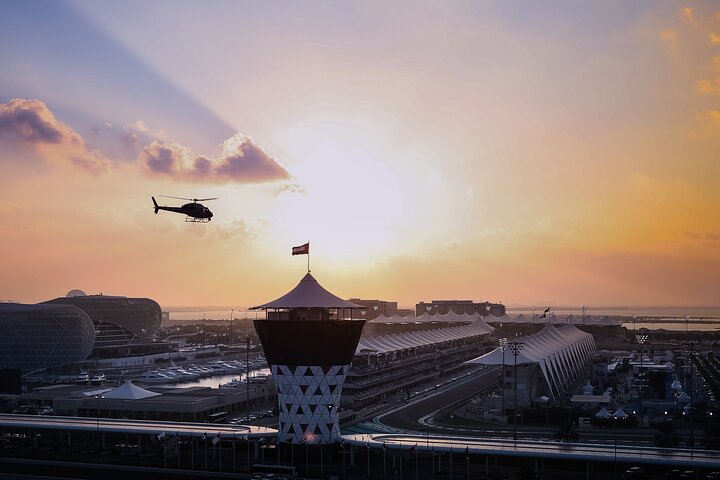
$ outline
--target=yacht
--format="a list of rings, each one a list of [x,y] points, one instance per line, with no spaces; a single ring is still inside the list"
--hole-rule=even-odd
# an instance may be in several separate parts
[[[154,371],[145,372],[138,380],[139,382],[150,383],[170,383],[174,382],[174,379],[165,375],[156,370]]]
[[[92,377],[90,377],[89,381],[91,385],[100,385],[104,383],[107,379],[104,373],[100,372],[95,372]]]
[[[81,384],[85,384],[89,383],[90,380],[90,376],[87,371],[81,371],[75,378],[75,382]]]

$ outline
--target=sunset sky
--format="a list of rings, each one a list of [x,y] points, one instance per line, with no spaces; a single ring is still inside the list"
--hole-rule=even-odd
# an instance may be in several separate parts
[[[529,305],[720,305],[720,4],[712,2],[614,1],[585,2],[489,1],[428,2],[56,1],[3,0],[0,13],[0,299],[31,303],[66,294],[69,289],[153,298],[163,305],[257,305],[285,293],[305,274],[306,257],[290,256],[291,247],[310,241],[312,272],[325,287],[343,297],[379,298],[410,306],[421,300],[460,298]],[[151,196],[220,197],[206,204],[216,214],[210,224],[191,224],[175,213],[153,214]]]

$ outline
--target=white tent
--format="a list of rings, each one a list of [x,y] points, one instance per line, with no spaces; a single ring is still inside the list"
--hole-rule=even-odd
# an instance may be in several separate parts
[[[161,395],[161,394],[147,390],[135,385],[130,381],[126,381],[124,384],[108,392],[103,395],[104,398],[113,399],[135,400],[153,397]]]
[[[611,415],[604,406],[603,406],[599,412],[595,414],[595,418],[604,419],[610,418],[612,416]]]

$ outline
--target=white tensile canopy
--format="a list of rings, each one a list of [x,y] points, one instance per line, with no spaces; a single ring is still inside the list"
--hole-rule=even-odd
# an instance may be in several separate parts
[[[516,339],[523,342],[524,346],[517,356],[517,364],[532,363],[537,363],[548,386],[552,399],[560,397],[573,380],[583,373],[584,366],[588,363],[596,350],[593,336],[573,326],[566,325],[558,327],[547,325],[540,331],[532,335]],[[467,362],[466,364],[501,365],[514,365],[515,359],[510,350],[506,349],[504,356],[500,347],[495,350]]]
[[[135,385],[130,381],[126,381],[124,384],[104,394],[103,397],[110,399],[116,399],[135,400],[153,397],[161,395],[161,394],[147,390]]]
[[[361,339],[356,349],[356,354],[364,350],[371,350],[380,353],[386,353],[451,341],[479,335],[485,335],[490,333],[494,329],[481,320],[477,320],[469,325],[455,326],[437,329],[398,333],[365,338]]]
[[[603,406],[600,411],[595,414],[595,418],[604,419],[609,418],[612,416],[611,415],[604,406]]]

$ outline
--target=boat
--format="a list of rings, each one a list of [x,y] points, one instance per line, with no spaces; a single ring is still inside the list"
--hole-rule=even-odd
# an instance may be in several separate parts
[[[92,377],[90,377],[89,381],[91,385],[100,385],[106,381],[107,379],[104,373],[100,372],[95,372]]]
[[[83,384],[87,384],[90,380],[90,376],[87,371],[81,371],[75,378],[75,383]]]
[[[156,370],[154,371],[146,372],[136,381],[146,383],[173,383],[176,379],[171,378]]]

